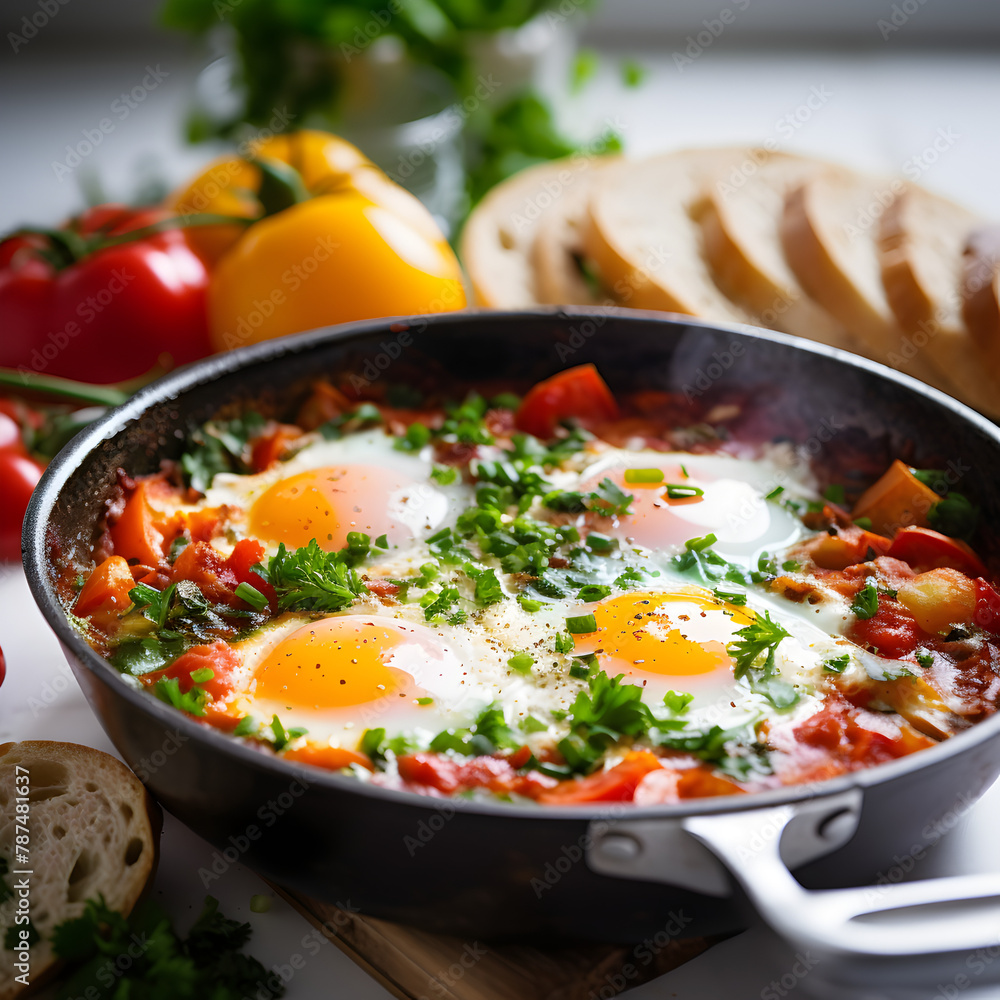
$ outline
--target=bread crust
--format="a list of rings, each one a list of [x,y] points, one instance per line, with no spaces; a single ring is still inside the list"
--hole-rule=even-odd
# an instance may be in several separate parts
[[[0,855],[7,860],[12,871],[19,868],[14,851],[16,804],[23,786],[15,785],[15,776],[26,772],[29,786],[27,820],[29,835],[28,851],[30,920],[42,939],[31,948],[31,986],[38,984],[57,964],[50,942],[52,929],[63,921],[81,916],[87,900],[102,895],[111,908],[128,915],[155,875],[162,817],[159,809],[138,779],[121,761],[101,751],[74,744],[45,741],[27,741],[0,745]],[[9,1000],[27,988],[15,980],[14,953],[0,949],[0,1000]],[[17,895],[0,906],[0,934],[14,924]],[[20,877],[7,875],[11,888]]]

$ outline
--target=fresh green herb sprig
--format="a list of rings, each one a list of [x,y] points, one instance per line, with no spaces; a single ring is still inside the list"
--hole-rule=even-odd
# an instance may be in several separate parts
[[[764,696],[777,710],[789,708],[800,699],[793,686],[778,675],[775,663],[775,652],[781,641],[791,635],[782,626],[771,619],[766,611],[752,622],[735,633],[739,640],[730,644],[729,649],[735,660],[734,675],[737,680],[746,676],[753,691]],[[758,662],[763,655],[763,663]]]
[[[275,590],[278,608],[283,611],[332,612],[341,610],[369,592],[354,567],[366,558],[370,550],[370,539],[366,534],[353,532],[348,534],[348,545],[335,552],[325,552],[314,538],[306,546],[290,551],[281,542],[276,553],[265,564],[254,568]]]
[[[230,420],[206,422],[189,433],[186,448],[180,459],[180,466],[188,485],[201,494],[206,491],[215,475],[222,473],[246,474],[250,472],[248,442],[263,430],[266,420],[262,415],[253,411],[249,411],[240,417]]]
[[[104,1000],[122,1000],[126,997],[159,1000],[176,997],[204,997],[213,1000],[238,1000],[254,994],[269,973],[260,962],[242,951],[252,933],[251,925],[226,918],[218,910],[218,901],[207,896],[202,911],[185,938],[177,934],[165,912],[151,899],[142,900],[127,918],[112,909],[100,898],[87,901],[82,916],[60,923],[53,931],[52,942],[55,955],[75,968],[60,989],[61,998],[92,997]],[[284,996],[284,984],[273,980],[267,984],[272,997]],[[107,981],[110,968],[116,971],[112,982]],[[136,955],[135,941],[144,945]]]

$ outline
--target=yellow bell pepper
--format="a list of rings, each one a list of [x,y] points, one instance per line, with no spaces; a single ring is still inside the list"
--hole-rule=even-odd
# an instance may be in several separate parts
[[[250,158],[228,157],[214,162],[190,184],[170,197],[167,207],[181,215],[211,213],[258,220],[247,226],[224,224],[189,228],[189,241],[213,269],[209,294],[209,323],[213,347],[223,350],[349,320],[456,310],[467,305],[458,261],[431,215],[417,199],[391,181],[349,143],[325,132],[305,131],[274,137],[255,145]]]

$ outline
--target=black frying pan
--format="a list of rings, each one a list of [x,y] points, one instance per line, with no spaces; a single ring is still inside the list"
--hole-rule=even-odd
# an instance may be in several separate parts
[[[651,388],[685,392],[705,409],[736,400],[744,409],[741,434],[763,437],[779,434],[806,446],[818,465],[841,478],[883,468],[896,456],[929,467],[951,464],[961,477],[955,487],[981,504],[986,525],[1000,519],[1000,428],[932,389],[856,357],[772,333],[635,312],[566,310],[451,314],[407,321],[358,323],[264,344],[207,360],[158,381],[76,437],[53,461],[35,492],[24,525],[24,562],[35,599],[62,643],[74,673],[113,743],[163,805],[219,849],[219,868],[238,858],[280,884],[381,917],[477,938],[556,936],[632,942],[663,932],[693,936],[737,929],[753,906],[795,945],[826,959],[811,983],[921,980],[962,968],[968,949],[998,943],[1000,886],[995,879],[950,879],[894,885],[899,862],[935,840],[949,817],[979,796],[1000,772],[1000,714],[938,746],[895,762],[811,786],[655,807],[542,808],[431,799],[363,785],[347,777],[294,765],[235,742],[131,687],[72,629],[54,590],[54,574],[65,565],[87,565],[93,530],[120,467],[139,475],[179,452],[186,429],[214,416],[250,406],[279,415],[292,411],[318,375],[351,373],[357,380],[444,386],[489,377],[525,386],[567,366],[594,361],[615,392]],[[828,890],[878,878],[884,885],[874,890]]]

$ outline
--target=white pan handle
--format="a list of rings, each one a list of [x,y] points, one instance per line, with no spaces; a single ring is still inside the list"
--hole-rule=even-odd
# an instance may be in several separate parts
[[[1000,981],[1000,874],[973,875],[835,890],[807,890],[794,878],[780,855],[780,836],[761,836],[761,831],[783,830],[796,814],[788,806],[717,815],[692,816],[680,821],[683,828],[725,864],[764,920],[797,950],[811,953],[823,966],[822,979],[858,986],[953,983],[975,971],[975,986]]]

